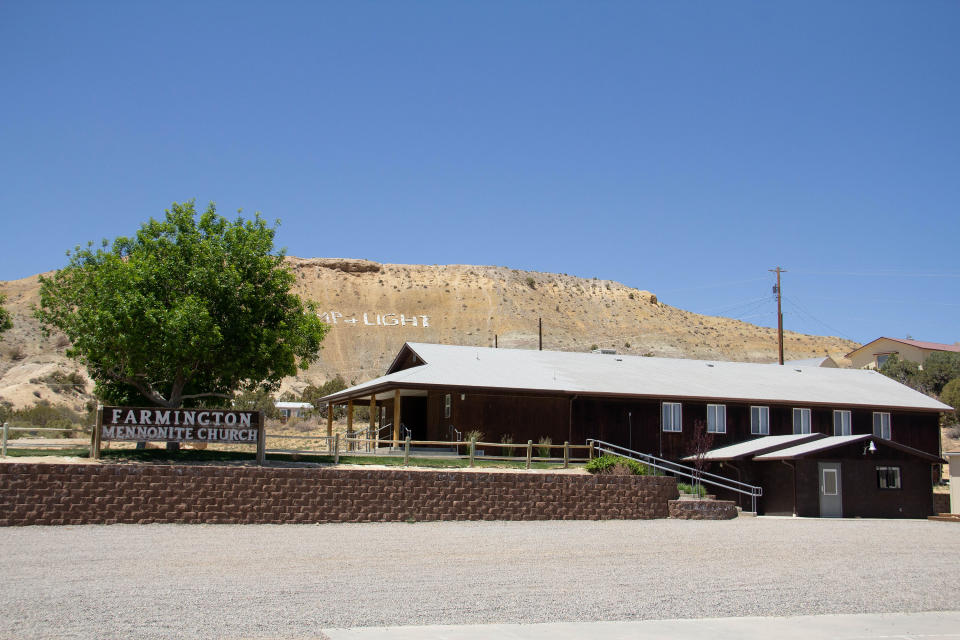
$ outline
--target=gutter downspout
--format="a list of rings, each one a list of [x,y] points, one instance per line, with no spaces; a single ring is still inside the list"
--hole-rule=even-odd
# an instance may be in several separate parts
[[[572,426],[573,402],[578,398],[578,394],[574,394],[574,395],[570,397],[569,403],[568,416],[568,442],[572,440]]]
[[[793,474],[793,492],[794,496],[793,513],[794,517],[797,517],[797,481],[796,466],[784,460],[781,460],[781,464],[782,463],[787,466],[792,470]]]

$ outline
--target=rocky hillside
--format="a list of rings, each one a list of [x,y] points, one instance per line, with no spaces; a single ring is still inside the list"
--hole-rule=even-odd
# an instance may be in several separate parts
[[[775,361],[777,348],[776,330],[724,318],[699,315],[660,303],[652,292],[630,288],[617,282],[489,266],[381,264],[362,260],[289,257],[288,262],[297,277],[297,293],[316,302],[332,326],[319,361],[309,370],[284,382],[284,388],[296,391],[340,373],[346,380],[359,382],[382,374],[404,341],[494,346],[495,337],[500,347],[537,349],[538,318],[542,318],[544,349],[587,352],[595,345],[629,354],[765,362]],[[0,343],[0,398],[22,407],[40,398],[80,408],[87,398],[72,384],[62,384],[61,377],[78,369],[63,353],[68,344],[64,336],[43,336],[30,311],[38,302],[37,276],[0,284],[15,323]],[[798,359],[830,354],[840,358],[858,345],[844,339],[786,332],[785,358]]]

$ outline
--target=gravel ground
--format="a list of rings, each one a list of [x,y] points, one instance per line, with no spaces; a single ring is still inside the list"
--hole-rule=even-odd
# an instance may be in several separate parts
[[[0,530],[0,609],[4,612],[0,638],[188,637],[319,637],[323,628],[392,625],[578,621],[950,610],[958,608],[953,584],[959,569],[960,525],[924,521],[744,519],[730,521],[476,522],[245,526],[135,525],[9,528]]]

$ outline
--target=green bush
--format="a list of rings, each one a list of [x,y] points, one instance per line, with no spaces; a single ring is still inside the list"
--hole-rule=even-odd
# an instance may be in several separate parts
[[[630,475],[655,475],[650,467],[638,461],[608,454],[605,454],[589,461],[585,467],[588,472],[593,474],[608,475],[619,475],[624,474],[624,470],[628,471]]]
[[[542,458],[550,458],[552,453],[550,445],[552,445],[552,438],[548,436],[540,437],[538,444],[541,445],[537,447],[538,456]]]
[[[514,455],[514,448],[513,444],[514,440],[512,434],[505,434],[501,436],[500,441],[503,446],[500,448],[502,456],[511,457]]]
[[[691,494],[695,494],[703,498],[707,494],[707,489],[701,484],[696,486],[696,489],[692,484],[681,482],[677,482],[677,488],[680,493]]]
[[[960,378],[954,378],[943,387],[940,398],[944,403],[953,407],[955,411],[951,414],[945,414],[945,417],[952,418],[952,423],[960,422]]]

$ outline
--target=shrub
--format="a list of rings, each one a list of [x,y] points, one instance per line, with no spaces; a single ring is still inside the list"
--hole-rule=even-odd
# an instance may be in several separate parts
[[[937,395],[941,394],[947,384],[954,379],[960,378],[960,353],[950,352],[933,352],[926,360],[923,365],[923,369],[918,373],[918,380],[925,390]]]
[[[483,441],[484,434],[481,430],[476,429],[468,431],[464,434],[465,441]]]
[[[655,475],[652,469],[648,466],[635,460],[607,454],[605,454],[589,461],[585,468],[589,473],[603,475]]]
[[[629,299],[631,300],[635,299],[635,294],[632,292],[631,291],[628,295]]]
[[[941,400],[955,409],[952,416],[948,414],[944,417],[952,417],[954,422],[960,421],[960,378],[954,378],[943,387],[941,394]]]
[[[529,275],[526,279],[526,284],[532,289],[536,289],[536,282],[534,278],[530,276]]]
[[[702,484],[695,487],[688,483],[678,482],[677,486],[679,493],[691,494],[695,494],[702,498],[707,494],[707,490]]]
[[[503,456],[510,457],[514,455],[514,446],[512,446],[514,440],[512,434],[504,434],[500,439],[500,441],[504,446],[501,447],[501,455]]]
[[[540,437],[538,444],[541,445],[537,447],[538,456],[543,458],[547,458],[551,457],[551,452],[552,438],[548,436]]]

